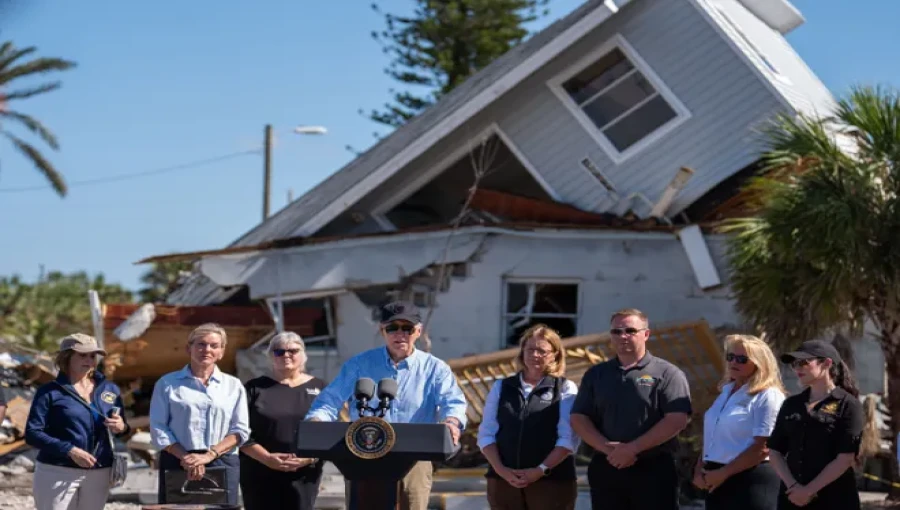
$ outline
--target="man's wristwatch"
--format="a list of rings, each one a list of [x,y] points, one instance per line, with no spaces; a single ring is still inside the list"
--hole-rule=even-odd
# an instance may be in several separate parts
[[[544,476],[546,476],[550,474],[551,469],[547,466],[545,464],[541,463],[538,467],[542,471]]]

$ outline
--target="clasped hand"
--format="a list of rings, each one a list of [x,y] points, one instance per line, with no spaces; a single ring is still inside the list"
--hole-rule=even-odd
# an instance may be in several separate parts
[[[626,468],[632,465],[636,462],[638,453],[637,448],[630,443],[610,442],[606,444],[611,448],[607,454],[607,460],[609,464],[618,469]]]
[[[217,457],[211,452],[207,452],[205,453],[189,453],[181,459],[181,466],[188,474],[188,480],[195,481],[202,479],[205,474],[205,466],[211,462]]]
[[[498,473],[500,476],[512,486],[516,488],[523,488],[540,479],[543,475],[543,471],[537,467],[526,469],[512,469],[503,467]]]
[[[313,464],[318,460],[311,458],[302,458],[290,453],[270,453],[267,457],[265,462],[266,466],[273,470],[287,472],[292,472]]]

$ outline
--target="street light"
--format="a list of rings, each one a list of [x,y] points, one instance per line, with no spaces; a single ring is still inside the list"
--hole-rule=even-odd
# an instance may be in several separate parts
[[[296,134],[309,135],[322,135],[327,134],[327,129],[323,126],[299,126],[293,129]]]
[[[264,132],[264,178],[263,201],[263,209],[262,220],[265,221],[269,217],[271,185],[271,166],[272,133],[272,125],[266,124]],[[323,135],[327,133],[327,129],[322,126],[301,126],[294,127],[294,133],[301,135]]]

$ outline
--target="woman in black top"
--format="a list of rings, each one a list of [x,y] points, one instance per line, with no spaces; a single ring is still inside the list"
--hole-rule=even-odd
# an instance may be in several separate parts
[[[285,332],[275,335],[269,345],[268,352],[272,356],[274,378],[264,376],[248,381],[246,386],[249,409],[250,438],[241,448],[241,486],[245,510],[283,509],[288,510],[313,510],[322,474],[323,463],[316,459],[298,458],[293,453],[298,425],[303,420],[315,398],[326,385],[324,381],[304,373],[307,358],[303,341],[297,333]]]
[[[864,424],[864,413],[849,369],[831,344],[821,341],[807,341],[798,350],[781,356],[782,361],[791,365],[806,390],[786,399],[777,417],[774,429],[768,441],[771,462],[783,483],[779,496],[778,509],[839,510],[860,510],[860,501],[853,468],[860,447]]]

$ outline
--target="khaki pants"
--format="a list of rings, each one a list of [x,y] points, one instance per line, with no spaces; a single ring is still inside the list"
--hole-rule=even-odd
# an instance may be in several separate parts
[[[90,469],[71,468],[51,465],[37,462],[35,468],[33,479],[34,498],[36,510],[103,510],[109,496],[110,468]]]
[[[574,510],[577,497],[577,481],[539,479],[523,489],[515,488],[503,479],[497,478],[487,478],[487,497],[491,510]]]
[[[402,510],[428,510],[428,506],[433,482],[433,464],[429,461],[421,461],[416,463],[407,475],[400,481],[399,508]],[[348,505],[350,501],[350,487],[349,482],[345,482],[345,497]]]

